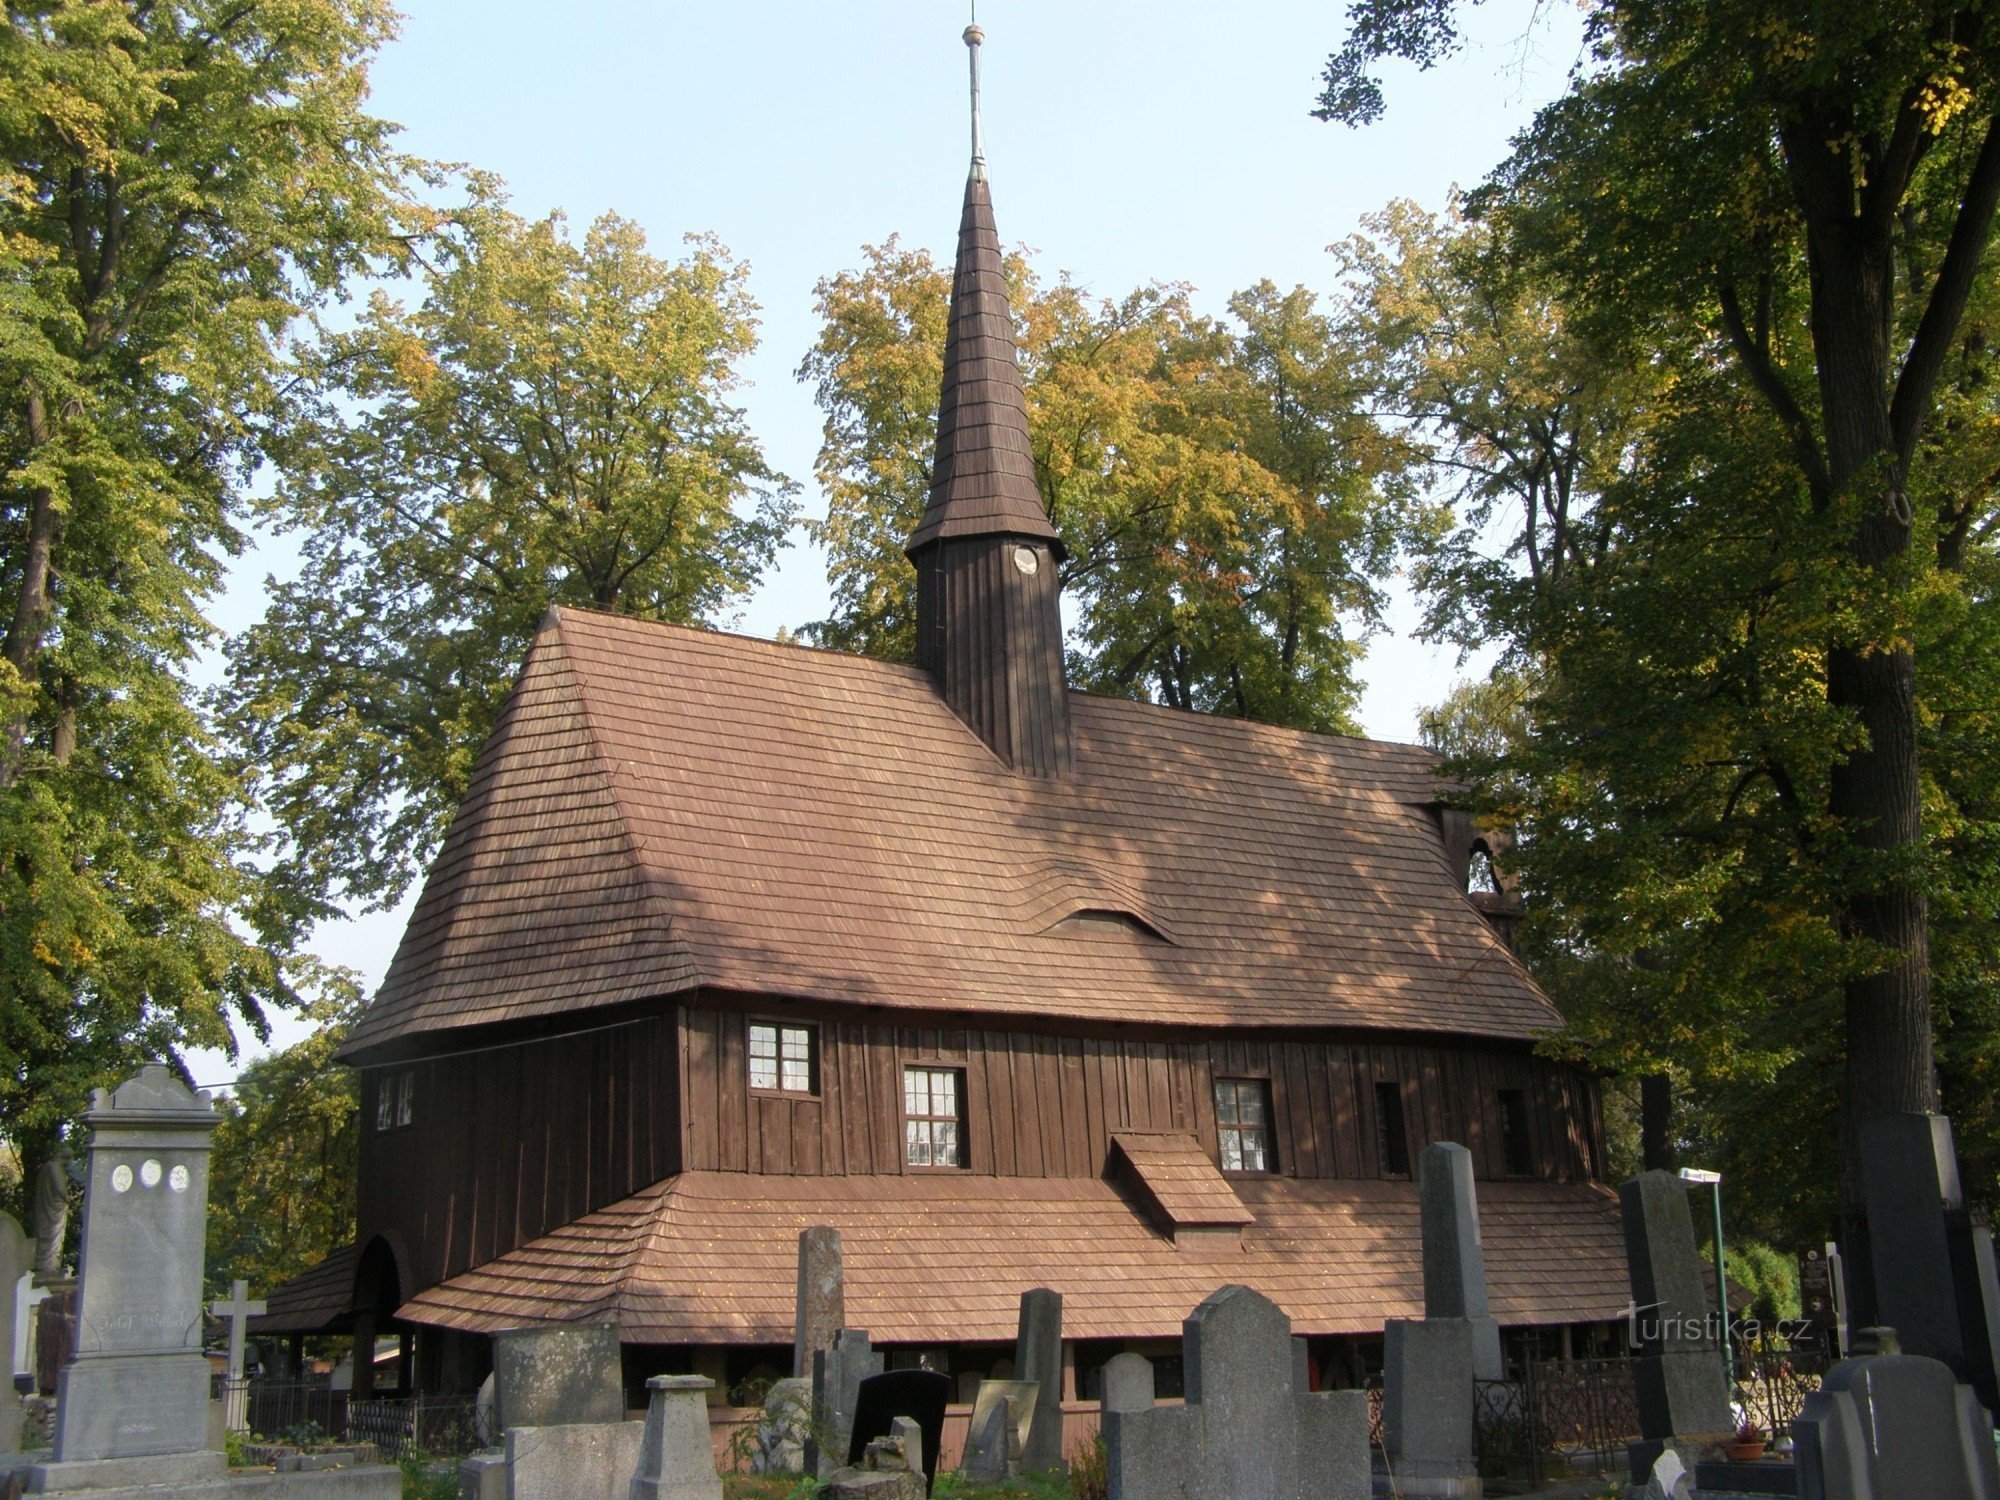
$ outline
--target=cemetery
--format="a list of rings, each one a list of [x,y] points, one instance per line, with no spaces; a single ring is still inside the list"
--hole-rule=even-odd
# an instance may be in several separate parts
[[[1790,8],[1586,0],[1582,22],[1517,2],[1577,57],[1480,187],[1363,216],[1327,295],[1265,278],[1212,311],[1178,280],[1112,297],[1001,238],[976,15],[948,131],[963,196],[948,265],[891,235],[812,287],[819,519],[758,445],[748,373],[765,307],[714,233],[662,260],[635,219],[524,218],[483,168],[404,154],[363,104],[398,21],[373,1],[52,0],[13,8],[1,178],[0,845],[0,1134],[0,1500],[1481,1500],[2000,1500],[2000,1003],[2000,741],[1992,738],[2000,565],[2000,35],[1980,5]],[[1492,45],[1456,0],[1353,0],[1313,119],[1367,126],[1395,86]],[[1362,734],[1359,662],[1399,611],[1460,660],[1401,740]],[[828,618],[738,634],[736,616],[797,529],[827,566]],[[240,556],[286,544],[257,625],[230,632],[202,614]],[[863,68],[814,9],[770,45],[855,89]],[[1256,25],[1131,13],[1121,43],[1213,48]],[[386,913],[401,935],[366,975],[312,934]],[[916,93],[893,100],[897,143],[929,152],[945,130]],[[538,34],[553,58],[602,17],[589,7]],[[1113,178],[1161,168],[1128,120]],[[1026,0],[1048,40],[1104,23]],[[1148,130],[1178,130],[1200,99],[1145,100]],[[242,1061],[277,1016],[311,1032]],[[1114,237],[1164,253],[1130,201]],[[1211,188],[1204,232],[1248,212]]]

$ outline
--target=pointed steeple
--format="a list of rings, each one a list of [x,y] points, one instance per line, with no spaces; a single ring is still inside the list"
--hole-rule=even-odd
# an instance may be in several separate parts
[[[978,56],[983,35],[975,23],[964,32],[971,59],[973,152],[960,225],[931,485],[925,513],[905,548],[918,572],[917,663],[931,673],[947,702],[1009,766],[1028,775],[1066,775],[1070,765],[1069,724],[1056,574],[1064,551],[1040,498],[1029,438],[1024,384],[1018,363],[980,132]]]

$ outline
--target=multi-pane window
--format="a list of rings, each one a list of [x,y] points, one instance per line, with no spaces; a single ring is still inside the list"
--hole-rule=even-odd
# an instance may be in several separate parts
[[[1393,1081],[1382,1081],[1375,1084],[1377,1146],[1379,1171],[1385,1176],[1409,1176],[1411,1170],[1401,1083]]]
[[[1501,1089],[1499,1093],[1503,1151],[1505,1170],[1511,1176],[1532,1176],[1534,1168],[1527,1104],[1525,1092],[1519,1089]]]
[[[376,1130],[383,1131],[412,1124],[414,1109],[415,1070],[405,1070],[394,1074],[383,1075],[377,1083],[376,1102]]]
[[[962,1075],[955,1069],[907,1067],[904,1074],[906,1130],[906,1164],[915,1167],[964,1167],[962,1117]]]
[[[750,1084],[752,1088],[807,1094],[817,1093],[816,1032],[811,1026],[752,1023],[749,1027],[749,1052]]]
[[[1215,1086],[1216,1109],[1221,1165],[1224,1171],[1271,1171],[1270,1130],[1270,1109],[1268,1085],[1264,1080],[1218,1079]]]

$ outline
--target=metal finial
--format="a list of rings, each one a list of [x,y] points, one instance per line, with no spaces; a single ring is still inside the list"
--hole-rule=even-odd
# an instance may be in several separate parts
[[[975,177],[984,177],[985,169],[980,113],[979,51],[984,35],[975,20],[964,30],[963,37],[969,53],[971,98],[971,134],[972,172]]]

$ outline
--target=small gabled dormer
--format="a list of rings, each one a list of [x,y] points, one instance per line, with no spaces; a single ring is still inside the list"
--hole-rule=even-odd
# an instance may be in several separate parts
[[[1184,1251],[1225,1252],[1240,1249],[1242,1230],[1255,1220],[1194,1135],[1176,1132],[1118,1131],[1112,1134],[1111,1173],[1140,1198],[1159,1227]]]

